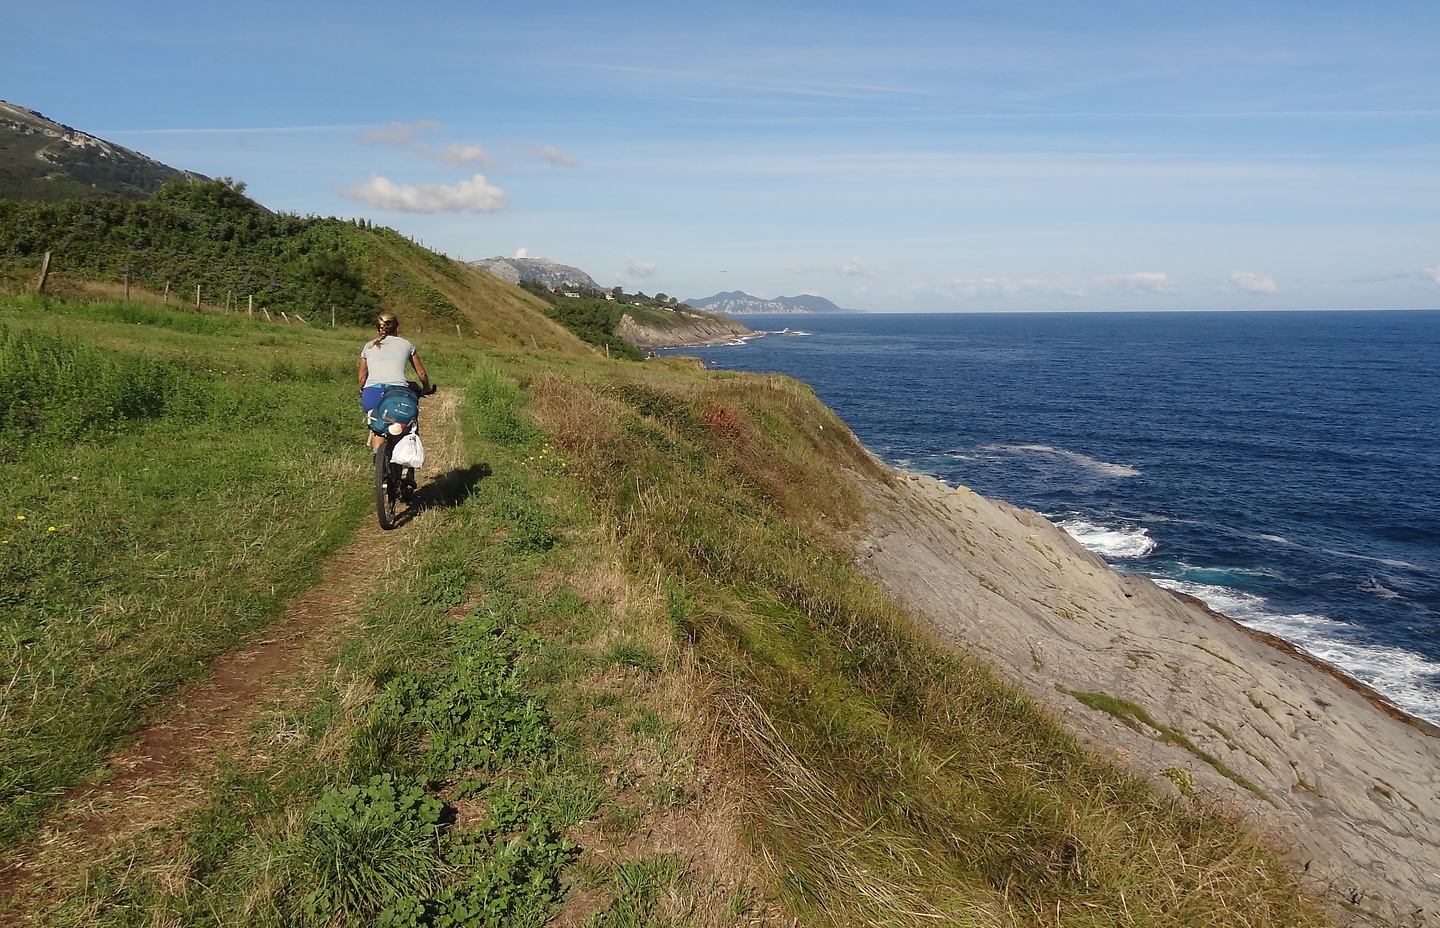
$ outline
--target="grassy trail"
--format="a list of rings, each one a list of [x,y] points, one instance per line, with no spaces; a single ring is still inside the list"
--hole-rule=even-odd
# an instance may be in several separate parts
[[[352,540],[322,562],[319,582],[288,605],[281,618],[214,662],[209,679],[192,685],[177,696],[163,717],[135,734],[135,743],[108,756],[102,775],[73,789],[54,806],[35,839],[0,855],[5,896],[60,895],[75,891],[88,861],[103,859],[141,833],[168,826],[210,800],[204,782],[215,774],[224,759],[258,750],[246,742],[276,698],[298,679],[331,664],[348,628],[361,618],[377,566],[403,560],[403,551],[415,545],[415,532],[381,530],[371,516],[357,529]],[[422,412],[428,466],[417,473],[419,491],[407,525],[424,519],[426,510],[453,505],[462,455],[456,413],[460,396],[441,392]]]

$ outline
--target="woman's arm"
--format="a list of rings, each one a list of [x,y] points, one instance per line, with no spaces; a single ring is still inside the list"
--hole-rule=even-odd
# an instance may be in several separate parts
[[[429,380],[428,375],[417,351],[412,354],[410,360],[413,367],[419,379],[423,389],[428,391],[429,387]]]

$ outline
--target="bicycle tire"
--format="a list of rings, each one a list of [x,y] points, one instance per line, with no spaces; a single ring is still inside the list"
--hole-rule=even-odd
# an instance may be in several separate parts
[[[390,444],[387,440],[374,450],[374,495],[378,522],[382,529],[389,530],[395,528],[396,503],[398,489],[392,475],[392,468],[390,464]]]

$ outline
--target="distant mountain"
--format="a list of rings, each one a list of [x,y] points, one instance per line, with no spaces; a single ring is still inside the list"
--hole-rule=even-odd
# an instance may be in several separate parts
[[[112,195],[143,201],[166,181],[179,176],[205,181],[205,176],[175,169],[139,153],[53,121],[34,111],[0,100],[0,199],[57,203],[75,199]]]
[[[740,291],[728,291],[706,298],[685,300],[687,304],[699,310],[726,315],[767,314],[851,313],[856,311],[842,308],[825,298],[807,294],[790,297],[781,296],[771,300],[755,297]]]
[[[517,257],[496,257],[468,262],[472,266],[515,284],[525,281],[535,281],[553,289],[577,288],[602,289],[585,271],[543,258]]]

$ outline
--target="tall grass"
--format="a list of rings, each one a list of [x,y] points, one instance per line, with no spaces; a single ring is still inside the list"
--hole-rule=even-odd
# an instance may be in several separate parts
[[[8,493],[0,519],[0,789],[0,843],[15,841],[56,794],[85,776],[101,756],[183,682],[205,672],[205,661],[277,615],[286,596],[310,583],[317,560],[349,533],[364,505],[363,458],[350,409],[354,389],[344,367],[317,367],[283,345],[217,362],[194,337],[177,335],[176,349],[158,351],[147,322],[183,314],[161,314],[111,328],[106,343],[95,342],[88,321],[20,302],[0,316],[0,474]]]
[[[765,378],[733,378],[702,384],[659,375],[615,386],[555,377],[536,383],[538,414],[579,469],[637,574],[660,572],[675,577],[689,603],[682,621],[684,638],[720,684],[722,736],[747,763],[754,800],[745,819],[770,857],[787,902],[812,920],[835,924],[975,924],[1298,925],[1319,921],[1270,852],[1234,822],[1182,808],[1091,756],[1023,695],[967,659],[935,650],[895,606],[849,567],[847,532],[859,509],[848,471],[880,476],[851,435],[800,386]]]
[[[1094,757],[985,667],[930,645],[900,609],[850,567],[850,536],[865,518],[853,476],[888,478],[835,416],[792,380],[702,373],[675,361],[636,364],[495,354],[450,341],[434,350],[462,397],[465,454],[397,555],[364,581],[376,592],[327,658],[307,667],[252,733],[255,750],[222,769],[196,812],[80,868],[43,913],[54,924],[470,924],[719,925],[748,924],[1278,926],[1321,924],[1274,858],[1235,822],[1168,802]],[[348,403],[349,344],[311,331],[246,336],[246,353],[229,351],[244,329],[197,333],[162,323],[67,319],[30,306],[4,319],[37,345],[56,332],[125,363],[140,355],[214,399],[87,430],[77,450],[50,438],[16,446],[57,466],[3,463],[28,517],[0,522],[27,560],[10,634],[0,760],[30,779],[11,783],[10,835],[21,834],[44,795],[84,774],[101,751],[216,651],[264,622],[364,508],[363,462]],[[254,410],[297,434],[285,455],[251,447],[231,410]]]

